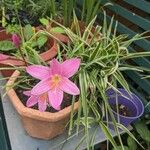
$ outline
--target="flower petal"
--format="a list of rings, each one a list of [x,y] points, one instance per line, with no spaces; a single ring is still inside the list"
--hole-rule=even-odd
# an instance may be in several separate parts
[[[57,74],[61,75],[61,64],[56,60],[58,59],[53,59],[50,63],[52,74]]]
[[[76,58],[71,58],[73,59],[69,59],[63,62],[62,65],[62,75],[68,78],[72,76],[76,73],[79,68],[80,64],[80,59]]]
[[[27,96],[31,96],[31,91],[30,90],[28,91],[24,91],[23,94]]]
[[[50,83],[48,78],[47,80],[43,80],[41,81],[36,85],[35,85],[31,91],[31,94],[34,95],[40,95],[50,90]]]
[[[53,89],[55,90],[50,90],[48,93],[49,98],[49,102],[52,107],[57,110],[60,110],[60,106],[63,100],[63,91],[62,91],[58,89]]]
[[[71,81],[67,78],[65,77],[63,77],[59,85],[59,88],[63,91],[69,94],[74,95],[79,95],[80,93],[79,88]]]
[[[0,54],[0,61],[8,59],[10,57],[8,55]]]
[[[32,76],[38,79],[40,79],[40,80],[49,78],[51,74],[51,72],[50,68],[45,66],[39,65],[30,65],[32,66],[28,66],[26,69],[27,73],[28,73]]]
[[[26,105],[27,107],[31,107],[37,103],[38,101],[38,97],[36,96],[32,96],[27,100]]]
[[[42,112],[44,112],[46,110],[47,106],[47,99],[43,100],[42,98],[41,100],[39,96],[38,101],[38,109]]]

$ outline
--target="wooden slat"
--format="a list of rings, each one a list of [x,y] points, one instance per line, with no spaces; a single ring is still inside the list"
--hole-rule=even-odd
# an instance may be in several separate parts
[[[123,0],[129,4],[134,6],[144,11],[145,12],[150,13],[150,2],[148,2],[144,0]]]
[[[141,76],[139,75],[140,74],[134,71],[126,71],[125,73],[136,83],[143,89],[144,89],[144,90],[149,96],[150,92],[150,82],[149,81],[145,79],[141,79]]]
[[[108,6],[109,9],[113,11],[117,14],[125,18],[131,22],[137,25],[145,30],[150,30],[150,21],[147,19],[140,17],[142,16],[138,16],[138,15],[133,13],[122,7],[117,4],[112,5],[114,6]]]
[[[140,93],[134,88],[133,87],[133,86],[129,84],[131,91],[134,93],[140,98],[144,105],[145,106],[147,105],[147,101],[142,93]],[[145,107],[145,111],[144,113],[147,114],[150,112],[150,105],[147,107]]]
[[[145,57],[138,57],[140,58],[136,58],[132,59],[137,65],[142,66],[148,68],[150,68],[150,61]],[[128,48],[130,52],[137,52],[131,47]]]
[[[124,34],[128,34],[129,36],[129,38],[131,38],[135,35],[137,34],[137,33],[133,31],[121,23],[119,21],[118,24],[117,31],[120,33]],[[136,41],[134,43],[146,51],[149,51],[150,49],[150,42],[148,40],[144,39]],[[103,14],[101,13],[99,13],[99,17],[102,18],[103,18]],[[111,17],[109,16],[107,16],[107,20],[110,21],[111,19]],[[114,24],[113,25],[114,27]]]

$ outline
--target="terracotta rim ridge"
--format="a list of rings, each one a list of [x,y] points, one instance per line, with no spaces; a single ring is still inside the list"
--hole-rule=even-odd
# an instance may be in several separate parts
[[[50,43],[51,43],[50,46],[51,46],[49,50],[48,48],[48,50],[44,52],[39,54],[40,57],[45,61],[47,61],[55,57],[58,51],[57,43],[56,40],[50,37],[49,38],[48,42],[49,42],[47,45]]]

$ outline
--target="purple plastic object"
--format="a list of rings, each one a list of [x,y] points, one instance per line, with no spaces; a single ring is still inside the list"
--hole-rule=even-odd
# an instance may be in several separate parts
[[[108,101],[110,105],[112,104],[116,105],[117,104],[122,104],[128,108],[132,112],[132,116],[129,117],[117,114],[113,109],[112,111],[113,113],[116,120],[116,121],[118,120],[118,122],[127,127],[129,125],[138,118],[144,113],[144,108],[143,104],[139,98],[133,93],[132,92],[129,96],[128,92],[121,88],[120,88],[117,90],[121,92],[121,94],[118,92],[117,92],[112,89],[108,89],[106,93],[108,97]],[[117,119],[119,118],[119,120]]]

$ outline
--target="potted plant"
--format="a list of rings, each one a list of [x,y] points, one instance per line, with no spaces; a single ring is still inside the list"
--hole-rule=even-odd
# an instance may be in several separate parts
[[[8,30],[13,34],[6,34],[6,31],[4,30],[0,32],[0,49],[1,53],[0,66],[3,67],[7,67],[11,69],[3,70],[2,71],[3,75],[5,76],[9,76],[11,75],[13,71],[11,68],[11,66],[17,66],[15,67],[24,66],[31,63],[37,63],[37,64],[41,61],[36,61],[35,56],[37,57],[38,55],[39,59],[37,60],[46,61],[47,61],[53,58],[57,53],[57,44],[55,39],[45,34],[43,30],[38,31],[30,25],[26,25],[23,29],[22,27],[17,25],[14,25],[8,28]]]
[[[116,92],[112,89],[108,89],[107,91],[108,101],[114,115],[118,123],[120,123],[124,125],[124,126],[128,126],[129,125],[138,118],[144,113],[144,107],[140,99],[133,93],[131,93],[129,94],[126,90],[122,89],[118,89],[119,92]]]
[[[24,93],[24,96],[21,96],[19,94],[16,90],[12,88],[17,79],[19,79],[20,73],[19,71],[15,71],[9,80],[6,86],[6,90],[11,102],[16,109],[20,116],[23,123],[24,127],[29,135],[33,137],[45,139],[49,139],[54,137],[62,133],[65,129],[65,127],[68,122],[70,113],[73,108],[76,112],[78,107],[78,102],[76,102],[72,108],[70,98],[68,102],[67,98],[68,94],[64,95],[63,92],[73,95],[78,95],[79,91],[78,87],[72,82],[68,79],[76,73],[80,65],[80,59],[76,58],[67,60],[60,64],[55,58],[51,62],[50,67],[39,65],[32,65],[27,67],[26,70],[32,77],[38,79],[38,80],[32,81],[26,79],[24,82],[28,82],[30,90],[24,91],[21,89],[21,95]],[[31,89],[30,85],[35,83],[40,80],[42,80]],[[43,87],[42,89],[40,85],[44,83]],[[45,89],[45,82],[47,85],[47,89]],[[24,98],[25,94],[27,96]],[[32,106],[37,105],[34,107]]]
[[[43,117],[46,112],[42,112],[25,107],[21,106],[18,96],[24,92],[17,89],[15,93],[13,85],[17,85],[21,84],[25,89],[29,89],[30,91],[24,93],[30,97],[27,102],[28,107],[32,106],[38,102],[39,108],[43,111],[46,109],[45,104],[47,101],[47,94],[49,97],[50,103],[52,107],[56,109],[60,109],[60,104],[62,100],[62,91],[74,95],[80,95],[76,97],[73,96],[71,100],[71,105],[72,109],[69,108],[69,114],[71,114],[68,134],[70,135],[73,128],[76,126],[78,131],[81,125],[84,127],[86,144],[89,150],[92,143],[91,142],[89,128],[93,123],[97,123],[114,147],[117,149],[117,145],[112,136],[107,125],[108,121],[108,113],[110,114],[114,128],[119,138],[119,142],[121,143],[121,139],[119,133],[118,127],[128,132],[132,138],[136,139],[125,127],[117,124],[110,105],[108,102],[108,100],[106,92],[108,88],[112,88],[113,90],[118,91],[117,82],[130,94],[130,90],[128,84],[123,75],[121,71],[127,70],[131,70],[142,71],[147,69],[130,65],[126,65],[123,60],[144,56],[149,56],[150,53],[148,52],[129,53],[127,48],[132,42],[141,38],[141,35],[136,35],[131,39],[127,39],[127,36],[123,35],[116,35],[116,28],[111,36],[113,18],[108,28],[107,29],[106,17],[104,20],[104,26],[101,28],[100,26],[96,26],[96,33],[91,32],[91,30],[96,18],[89,23],[84,32],[82,36],[79,31],[75,33],[70,29],[60,25],[61,29],[62,27],[71,41],[66,45],[62,44],[62,50],[58,52],[57,58],[59,62],[55,59],[52,60],[50,64],[50,68],[43,66],[29,66],[25,69],[28,73],[39,80],[33,81],[33,78],[29,78],[27,74],[22,75],[17,79],[19,73],[16,71],[10,78],[8,82],[6,87],[7,93],[11,101],[16,108],[19,113],[26,118],[29,117],[31,118],[27,122],[31,123],[33,119],[33,124],[40,126],[31,116],[31,112],[36,111],[40,115],[39,118],[46,122],[45,118],[41,119],[41,115]],[[78,85],[79,89],[75,88],[74,84],[70,83],[66,78],[70,78],[77,70],[79,67],[80,63],[80,68],[76,75],[72,78],[75,82]],[[53,118],[57,118],[58,114],[63,114],[61,109],[59,112],[49,115]],[[102,34],[102,38],[97,38],[96,34],[100,31]],[[89,35],[93,35],[92,36],[91,42],[87,42]],[[37,83],[40,79],[41,80],[37,85],[33,87],[33,83]],[[106,116],[106,125],[103,119],[103,116]],[[22,82],[18,82],[21,78],[23,76]],[[77,118],[74,118],[74,114],[77,114]],[[45,123],[41,125],[42,129],[45,125]],[[75,18],[75,22],[78,23],[76,16]],[[54,91],[52,90],[55,86],[57,88]],[[42,95],[42,101],[39,101],[39,97],[41,98]],[[39,96],[35,100],[34,96]],[[24,83],[29,85],[29,86],[22,84]],[[60,91],[56,91],[58,87]],[[75,100],[79,100],[76,104]],[[53,96],[50,92],[53,91]],[[37,132],[33,137],[38,134]],[[62,85],[66,83],[66,86]],[[17,90],[19,92],[16,94]],[[39,105],[42,104],[42,107]],[[26,111],[30,111],[27,113]],[[33,115],[34,117],[37,115]],[[30,126],[26,124],[26,126]]]
[[[140,52],[132,53],[128,51],[128,46],[134,41],[138,40],[142,38],[143,34],[139,35],[139,34],[135,35],[132,39],[128,39],[128,35],[120,35],[116,33],[116,28],[112,30],[113,18],[111,20],[109,26],[106,21],[105,14],[104,16],[104,22],[102,28],[98,25],[94,28],[96,28],[95,32],[92,32],[92,27],[95,22],[94,18],[86,28],[83,34],[80,34],[80,30],[81,29],[77,28],[78,32],[74,33],[71,29],[66,28],[62,26],[66,32],[71,42],[68,47],[64,46],[64,50],[59,54],[59,59],[63,61],[64,56],[67,58],[77,57],[81,57],[81,65],[80,70],[77,76],[75,76],[80,88],[79,105],[77,114],[77,118],[71,118],[69,132],[69,136],[73,128],[77,125],[77,133],[80,126],[84,126],[85,140],[88,148],[91,146],[90,139],[91,136],[89,130],[90,126],[95,123],[99,125],[104,133],[113,145],[115,147],[117,145],[114,140],[110,133],[108,124],[109,120],[109,115],[111,116],[111,120],[113,123],[115,131],[119,137],[119,141],[121,144],[121,139],[119,136],[119,128],[127,132],[135,139],[125,127],[117,123],[116,121],[106,94],[107,89],[111,88],[116,91],[118,91],[118,84],[125,89],[128,93],[131,93],[130,89],[126,80],[123,75],[122,71],[133,70],[141,72],[148,71],[148,69],[136,66],[133,66],[125,63],[126,60],[138,57],[145,56],[149,56],[150,54],[149,52]],[[91,42],[87,42],[90,34],[92,38]],[[97,38],[97,35],[100,31],[101,38]],[[75,17],[75,23],[79,25],[77,18]],[[105,115],[106,117],[106,121],[102,120]],[[138,117],[140,117],[141,112]]]

